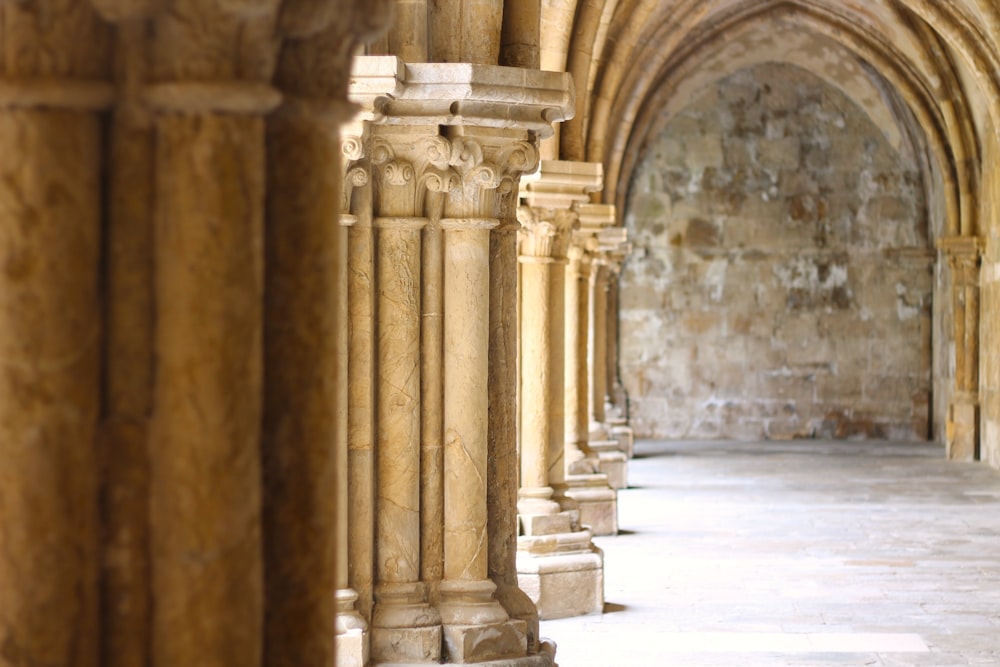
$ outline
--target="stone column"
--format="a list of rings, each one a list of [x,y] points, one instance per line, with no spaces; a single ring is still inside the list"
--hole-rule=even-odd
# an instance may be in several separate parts
[[[334,659],[335,641],[364,626],[357,614],[351,614],[356,596],[349,588],[346,553],[348,524],[346,245],[341,193],[343,186],[339,127],[354,111],[346,100],[350,48],[331,53],[328,44],[354,41],[347,25],[326,17],[330,25],[295,20],[282,50],[275,79],[285,94],[283,105],[268,121],[268,220],[266,237],[265,338],[265,396],[262,446],[264,481],[263,525],[265,541],[265,662],[269,665],[330,665]],[[360,651],[353,662],[361,665]],[[323,61],[323,68],[309,66]]]
[[[100,284],[102,213],[102,111],[110,108],[115,94],[108,82],[111,34],[85,1],[64,5],[4,3],[0,9],[2,19],[4,84],[0,102],[0,138],[5,148],[0,164],[0,228],[4,237],[0,248],[4,269],[0,275],[0,353],[4,362],[0,378],[0,589],[0,664],[96,667],[99,663],[98,594],[99,550],[97,434],[101,384],[101,317]]]
[[[589,333],[592,327],[591,278],[599,249],[598,232],[613,222],[613,206],[597,204],[578,204],[576,208],[581,228],[574,233],[571,246],[568,252],[566,310],[567,334],[565,382],[566,390],[566,456],[568,496],[580,503],[581,524],[590,526],[596,535],[612,535],[617,533],[617,497],[609,476],[602,468],[601,455],[596,448],[612,449],[618,444],[614,441],[590,439],[590,403],[592,374],[590,363]],[[615,479],[624,479],[625,473],[620,470]],[[617,456],[614,464],[621,469],[622,463]]]
[[[375,464],[374,448],[375,436],[375,292],[376,283],[371,170],[369,157],[365,152],[367,137],[364,123],[358,122],[344,132],[342,147],[347,163],[345,186],[349,188],[343,208],[351,212],[353,223],[348,229],[348,404],[347,408],[348,442],[348,495],[350,506],[348,525],[347,558],[349,588],[358,594],[357,609],[363,619],[371,621],[374,588]],[[337,658],[340,662],[345,652],[355,656],[357,647],[350,649],[339,642]],[[366,635],[362,637],[362,659],[366,660],[370,640]]]
[[[523,209],[519,215],[522,226],[519,257],[521,310],[519,343],[521,376],[520,389],[520,480],[518,510],[525,533],[533,535],[535,519],[560,512],[562,508],[553,498],[553,490],[549,483],[550,461],[555,458],[550,450],[552,388],[551,315],[549,311],[551,266],[554,260],[551,256],[556,227],[551,222],[537,219],[529,209]],[[559,466],[564,464],[561,450],[558,457]]]
[[[428,220],[419,213],[423,212],[422,166],[415,147],[421,136],[433,141],[437,128],[426,128],[417,137],[380,133],[372,152],[376,189],[375,209],[377,294],[376,315],[377,329],[376,444],[376,569],[375,604],[372,622],[372,652],[375,662],[436,662],[441,651],[440,616],[429,604],[427,584],[421,578],[421,316],[421,234]]]
[[[365,387],[370,392],[371,382],[370,371],[356,383],[352,382],[351,370],[353,315],[351,292],[356,289],[361,300],[370,304],[371,291],[353,281],[352,252],[350,241],[355,227],[362,225],[370,234],[371,224],[370,196],[364,196],[359,192],[369,193],[370,174],[360,138],[354,134],[357,124],[352,123],[341,140],[344,179],[342,196],[335,283],[338,326],[336,333],[335,407],[336,425],[335,435],[337,528],[336,539],[336,595],[335,653],[337,667],[363,667],[368,663],[369,643],[367,620],[358,607],[362,595],[352,587],[357,567],[352,558],[352,538],[358,538],[357,550],[365,544],[364,538],[368,535],[368,548],[358,558],[370,574],[371,551],[370,528],[372,517],[371,486],[354,489],[356,478],[371,480],[370,460],[360,464],[361,470],[355,470],[356,457],[352,456],[352,438],[356,433],[351,417],[352,403],[370,423],[371,401],[359,404],[356,395],[365,395],[357,387]],[[362,211],[362,215],[352,214],[355,189],[359,191],[357,210]],[[370,360],[369,349],[359,346],[359,356]],[[370,610],[371,583],[365,589],[369,603],[365,608]]]
[[[621,381],[618,361],[619,329],[619,311],[618,307],[620,276],[625,259],[631,251],[631,244],[627,242],[627,231],[620,227],[611,227],[602,231],[599,236],[599,242],[604,249],[608,268],[608,279],[606,317],[606,381],[605,424],[609,440],[617,443],[613,449],[623,454],[626,461],[634,455],[634,436],[631,428],[628,424],[627,403],[627,395]],[[608,470],[613,480],[612,485],[616,488],[627,488],[627,470],[623,466],[621,470],[623,476],[615,482],[615,476]],[[610,459],[602,453],[602,464],[618,468],[619,463],[611,463]],[[622,466],[628,465],[622,462]]]
[[[503,556],[490,548],[491,531],[501,524],[489,522],[488,507],[502,517],[512,515],[514,508],[499,507],[508,489],[490,488],[489,465],[500,471],[515,449],[513,439],[501,443],[504,410],[491,416],[491,402],[509,393],[489,385],[490,379],[506,377],[506,353],[491,354],[490,344],[507,339],[490,330],[495,295],[504,304],[513,303],[492,289],[491,272],[498,268],[507,277],[517,261],[512,254],[494,254],[500,191],[509,192],[511,176],[534,166],[537,156],[535,137],[551,128],[551,118],[571,108],[568,79],[565,75],[462,64],[405,64],[393,58],[363,58],[355,69],[355,98],[371,109],[377,192],[376,200],[379,255],[398,243],[385,235],[389,225],[416,228],[436,219],[437,193],[442,194],[443,255],[424,251],[417,234],[405,250],[378,264],[380,301],[387,301],[378,313],[379,340],[384,340],[388,330],[405,331],[415,347],[422,315],[435,310],[419,307],[419,295],[428,293],[432,267],[411,264],[414,257],[433,263],[443,261],[443,515],[435,516],[434,503],[418,506],[428,514],[418,517],[406,511],[421,540],[432,537],[438,525],[443,527],[443,578],[437,586],[436,604],[443,622],[444,658],[456,664],[501,659],[512,665],[550,665],[552,656],[529,653],[526,620],[512,620],[495,597],[497,586],[490,578],[504,571]],[[418,500],[430,499],[434,474],[413,480],[382,469],[381,458],[389,455],[416,468],[422,449],[411,435],[410,420],[433,419],[431,404],[411,405],[412,391],[394,393],[392,389],[423,375],[407,354],[404,364],[395,356],[380,359],[381,376],[403,366],[400,377],[381,377],[378,402],[396,399],[377,416],[380,433],[391,420],[406,422],[397,437],[379,441],[379,488],[406,489],[394,497],[396,506],[412,507],[414,482],[419,482]],[[422,608],[420,600],[397,597],[403,604],[387,605],[387,553],[395,558],[402,540],[413,539],[407,525],[391,536],[380,531],[377,536],[378,578],[373,625],[373,653],[376,661],[431,661],[438,657],[379,653],[381,629],[390,629],[381,615],[393,610],[393,620],[400,620],[404,611]],[[414,646],[401,624],[393,646]],[[505,86],[514,76],[522,90],[514,102]],[[507,589],[503,595],[512,607],[521,603]],[[380,502],[378,523],[387,520]],[[418,628],[411,616],[406,629]],[[423,238],[431,243],[432,229]],[[409,207],[399,205],[411,196]]]
[[[945,237],[939,241],[939,246],[946,255],[951,268],[955,357],[955,388],[949,407],[946,428],[946,445],[948,458],[952,460],[971,461],[979,459],[979,303],[981,244],[976,237]]]
[[[261,444],[264,348],[264,230],[266,166],[265,117],[281,103],[281,95],[268,84],[273,72],[259,63],[273,62],[277,51],[275,15],[260,11],[255,1],[226,3],[176,3],[157,17],[150,32],[151,83],[144,95],[156,115],[154,276],[156,315],[154,337],[156,364],[150,443],[150,510],[152,569],[152,665],[220,664],[252,667],[262,663],[265,630]],[[213,25],[212,39],[206,41],[201,29]],[[191,62],[199,63],[197,80],[191,79]],[[303,554],[290,550],[285,556],[293,561]]]
[[[565,449],[565,463],[569,474],[592,473],[596,468],[590,466],[591,459],[588,443],[588,388],[586,354],[586,335],[589,306],[589,291],[586,284],[590,270],[590,256],[585,247],[585,235],[577,232],[573,237],[573,243],[568,250],[568,261],[566,265],[564,397]]]
[[[494,132],[465,127],[447,128],[452,142],[450,162],[458,178],[445,201],[444,240],[445,325],[444,330],[444,505],[444,573],[438,606],[442,614],[447,659],[463,663],[522,656],[527,652],[525,622],[511,619],[494,597],[496,586],[488,577],[487,493],[488,417],[490,230],[496,227],[496,190],[507,170],[535,162],[536,151],[523,132]]]
[[[518,541],[518,573],[521,586],[537,604],[540,617],[546,619],[598,612],[603,608],[603,564],[600,552],[591,543],[591,531],[580,529],[578,503],[566,495],[563,410],[564,397],[565,281],[566,254],[572,229],[578,222],[572,206],[589,198],[586,192],[600,188],[600,166],[543,161],[539,173],[522,182],[523,205],[519,213],[524,229],[521,242],[521,413],[522,498],[519,506],[522,537]],[[540,481],[551,500],[539,502],[537,490]],[[532,477],[526,473],[540,460],[546,467]]]
[[[497,585],[496,597],[511,617],[526,622],[528,655],[554,649],[551,643],[540,644],[538,633],[538,613],[535,605],[519,586],[516,562],[518,525],[517,508],[519,463],[516,448],[510,446],[516,441],[517,402],[516,398],[518,333],[516,329],[517,293],[517,234],[519,227],[515,213],[518,191],[516,175],[507,175],[498,188],[498,217],[500,224],[491,231],[490,252],[490,338],[488,458],[487,469],[487,522],[490,579]]]
[[[598,469],[607,474],[612,489],[627,488],[627,463],[631,449],[630,431],[622,420],[612,424],[606,409],[611,406],[610,394],[611,378],[615,369],[609,337],[613,327],[608,322],[618,314],[610,311],[609,293],[627,249],[624,229],[611,226],[614,222],[613,206],[603,210],[610,214],[601,221],[606,225],[595,234],[596,245],[593,251],[588,285],[589,295],[589,343],[588,372],[589,448],[598,458]]]
[[[591,270],[588,287],[590,292],[589,301],[588,354],[588,407],[590,440],[607,440],[607,434],[604,409],[607,396],[607,350],[606,346],[607,330],[607,314],[608,264],[603,252],[599,252],[591,263]]]

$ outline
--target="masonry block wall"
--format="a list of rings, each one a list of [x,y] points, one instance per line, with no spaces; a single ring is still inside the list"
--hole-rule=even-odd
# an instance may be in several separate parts
[[[735,73],[702,92],[647,145],[631,183],[625,220],[637,248],[622,273],[621,365],[636,435],[675,438],[717,438],[864,437],[904,439],[928,437],[930,415],[933,254],[929,240],[924,188],[917,158],[904,140],[894,147],[860,107],[817,77],[791,65],[763,64]]]

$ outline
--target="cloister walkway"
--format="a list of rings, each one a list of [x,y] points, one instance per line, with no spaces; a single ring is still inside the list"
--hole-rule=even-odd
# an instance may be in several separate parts
[[[604,615],[542,622],[542,635],[556,641],[559,667],[927,666],[1000,665],[1000,473],[984,465],[947,462],[939,445],[824,441],[693,443],[640,441],[630,468],[630,488],[619,493],[621,535],[594,540],[605,551],[606,607]]]

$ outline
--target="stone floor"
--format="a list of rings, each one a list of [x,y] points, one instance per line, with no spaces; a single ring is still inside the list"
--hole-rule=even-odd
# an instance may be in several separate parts
[[[911,666],[1000,665],[1000,473],[984,465],[947,462],[936,445],[856,442],[670,443],[640,442],[629,468],[630,488],[619,493],[620,536],[594,539],[605,552],[606,602],[605,614],[542,623],[542,635],[556,641],[559,667],[602,667]]]

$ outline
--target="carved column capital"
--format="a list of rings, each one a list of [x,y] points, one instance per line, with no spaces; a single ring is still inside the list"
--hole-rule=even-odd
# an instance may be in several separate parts
[[[978,237],[968,236],[943,237],[938,242],[938,248],[946,255],[956,286],[979,286],[979,269],[983,252],[983,243]]]
[[[0,6],[0,38],[5,46],[0,56],[0,66],[5,74],[0,79],[0,109],[31,109],[50,108],[83,111],[98,111],[111,107],[115,97],[114,86],[110,83],[113,42],[110,28],[90,3],[72,3],[68,5],[37,8],[35,3],[2,2]]]
[[[518,234],[519,246],[519,255],[523,258],[551,258],[556,231],[556,226],[549,221],[539,217],[530,207],[520,206],[517,211],[517,217],[520,224],[520,230]]]
[[[633,248],[627,240],[627,230],[621,227],[610,227],[602,230],[597,234],[598,246],[598,252],[601,263],[608,267],[609,272],[616,276],[620,274],[624,261]]]

